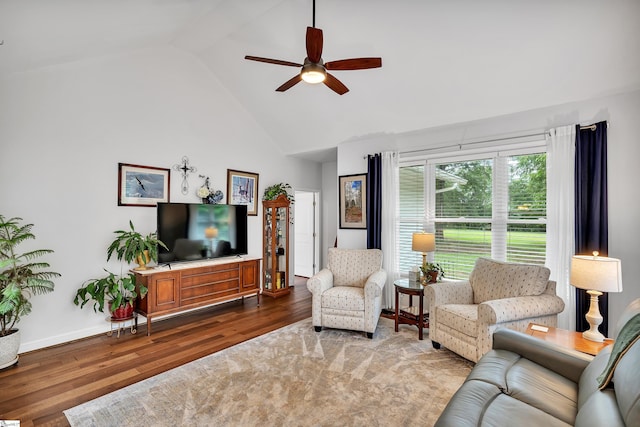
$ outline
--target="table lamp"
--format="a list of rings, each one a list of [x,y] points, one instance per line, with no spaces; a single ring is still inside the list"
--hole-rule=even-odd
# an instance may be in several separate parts
[[[598,303],[598,297],[604,292],[622,292],[621,267],[621,263],[619,259],[598,256],[598,252],[594,251],[593,256],[579,255],[572,256],[570,276],[570,282],[573,286],[581,289],[585,289],[590,296],[590,307],[585,317],[590,326],[589,330],[583,332],[583,338],[597,342],[603,342],[605,337],[598,331],[598,327],[602,322],[603,319],[600,313]]]
[[[426,260],[427,252],[431,252],[435,250],[435,236],[433,233],[419,232],[415,232],[412,236],[412,250],[418,252],[422,252],[422,265],[426,264]]]
[[[212,256],[213,254],[213,239],[217,237],[218,235],[218,229],[212,226],[210,226],[205,229],[205,238],[209,240],[210,246],[209,244],[209,249],[211,253]]]

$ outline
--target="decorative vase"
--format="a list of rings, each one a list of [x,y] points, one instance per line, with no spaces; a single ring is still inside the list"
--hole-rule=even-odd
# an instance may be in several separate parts
[[[139,266],[135,268],[133,269],[137,271],[143,270],[147,270],[148,269],[147,265],[150,261],[149,251],[148,250],[144,250],[143,254],[141,254],[137,256],[136,261]]]
[[[111,320],[119,320],[131,318],[133,314],[134,309],[132,304],[127,303],[117,308],[113,311],[111,311],[111,303],[109,303],[109,309],[111,313]]]
[[[13,333],[2,337],[0,337],[0,369],[10,366],[18,362],[18,353],[21,339],[19,330],[15,329]]]

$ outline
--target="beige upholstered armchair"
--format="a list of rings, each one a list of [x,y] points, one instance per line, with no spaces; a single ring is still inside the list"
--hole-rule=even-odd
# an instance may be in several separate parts
[[[382,290],[385,284],[387,275],[382,268],[382,251],[375,249],[348,249],[330,248],[328,252],[328,259],[327,266],[307,281],[307,286],[312,295],[312,321],[315,329],[318,333],[323,327],[353,330],[366,332],[369,338],[373,337],[380,315],[382,307]]]
[[[507,328],[524,332],[530,322],[551,326],[557,326],[557,314],[564,310],[564,301],[556,295],[556,282],[548,280],[550,272],[545,266],[501,262],[485,258],[478,258],[468,281],[460,282],[442,282],[427,286],[426,295],[429,307],[429,334],[435,348],[441,345],[474,362],[491,349],[493,332],[499,328]]]

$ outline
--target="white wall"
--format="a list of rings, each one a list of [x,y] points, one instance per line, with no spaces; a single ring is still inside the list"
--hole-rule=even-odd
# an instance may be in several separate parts
[[[338,210],[337,206],[338,196],[337,162],[328,162],[322,164],[321,225],[321,231],[322,237],[320,251],[320,269],[326,266],[327,252],[328,248],[333,247],[337,237],[338,225]]]
[[[119,273],[120,263],[106,263],[106,248],[112,239],[114,230],[126,227],[130,218],[143,233],[155,230],[156,208],[117,206],[117,162],[170,168],[186,155],[199,171],[189,177],[190,191],[187,196],[180,193],[181,178],[177,172],[171,172],[171,202],[199,202],[194,192],[204,182],[197,174],[209,175],[213,188],[226,192],[227,168],[259,173],[259,196],[267,185],[286,181],[296,188],[321,188],[322,167],[318,164],[286,157],[279,153],[273,142],[202,64],[192,56],[176,49],[165,48],[137,51],[129,54],[73,63],[0,78],[0,212],[7,217],[18,216],[35,225],[36,242],[25,244],[24,248],[52,248],[56,253],[48,258],[53,270],[62,274],[53,293],[32,298],[33,312],[21,320],[22,352],[106,331],[109,327],[104,314],[96,314],[90,309],[81,310],[71,303],[77,288],[86,280],[101,274],[104,267]],[[262,247],[260,206],[258,217],[249,217],[249,253],[258,256]]]
[[[356,141],[344,143],[338,146],[338,175],[366,172],[367,166],[363,156],[377,152],[396,149],[402,152],[423,148],[475,141],[493,137],[542,132],[554,127],[572,124],[589,124],[604,120],[609,121],[608,138],[609,219],[609,256],[621,259],[624,291],[619,294],[609,294],[610,333],[612,333],[621,312],[630,301],[640,297],[640,285],[637,279],[640,275],[640,246],[638,242],[637,222],[640,217],[640,200],[635,189],[640,179],[640,169],[637,164],[640,157],[640,141],[637,120],[640,115],[640,90],[623,94],[471,122],[402,134],[376,135]],[[340,247],[366,247],[366,232],[362,230],[338,230],[338,239]],[[337,212],[337,205],[332,208]]]

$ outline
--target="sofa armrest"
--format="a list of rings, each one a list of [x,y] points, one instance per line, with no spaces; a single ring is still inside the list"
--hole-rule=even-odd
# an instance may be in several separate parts
[[[567,378],[578,384],[581,375],[583,371],[593,358],[592,356],[545,341],[523,333],[505,328],[502,328],[495,331],[493,335],[493,349],[496,350],[500,349],[510,351]]]
[[[313,276],[307,281],[307,287],[310,292],[315,295],[319,296],[325,291],[333,287],[333,273],[328,269],[326,268],[321,270]]]
[[[382,296],[382,290],[386,284],[387,275],[386,271],[382,269],[370,275],[365,284],[364,290],[365,298],[378,297]]]
[[[473,292],[470,283],[467,281],[454,282],[441,282],[430,284],[425,287],[425,293],[429,302],[430,307],[446,304],[473,304]]]
[[[534,296],[529,296],[506,298],[494,300],[486,301],[480,304],[478,310],[478,318],[480,322],[490,325],[519,320],[550,315],[559,313],[564,310],[564,302],[561,298],[554,295],[544,294]]]

